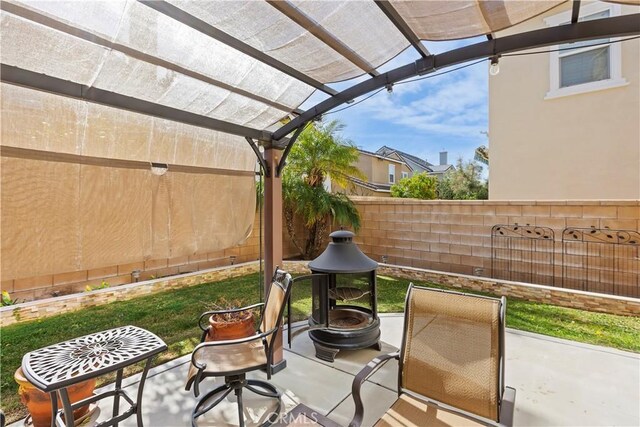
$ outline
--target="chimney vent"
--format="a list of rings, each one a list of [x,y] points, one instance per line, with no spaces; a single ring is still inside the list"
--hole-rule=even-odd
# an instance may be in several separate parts
[[[447,165],[448,163],[448,158],[447,160],[448,154],[448,152],[446,151],[442,151],[439,153],[440,159],[440,165]]]

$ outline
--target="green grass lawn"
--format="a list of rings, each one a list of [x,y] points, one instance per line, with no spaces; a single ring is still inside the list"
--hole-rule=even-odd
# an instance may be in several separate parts
[[[0,359],[0,404],[12,422],[27,414],[17,395],[17,386],[13,379],[13,373],[20,365],[22,356],[29,351],[62,341],[102,330],[131,324],[150,330],[162,338],[170,348],[155,360],[156,365],[191,352],[199,339],[199,330],[195,324],[199,315],[222,295],[227,299],[238,299],[247,305],[258,301],[260,294],[257,273],[223,282],[210,283],[90,308],[41,320],[4,327],[1,332]],[[595,313],[518,300],[509,299],[507,306],[507,327],[578,341],[607,346],[636,352],[640,352],[640,319],[636,318]],[[378,275],[378,303],[380,313],[403,311],[404,300],[409,281]],[[306,318],[310,312],[311,302],[309,283],[302,282],[293,289],[293,316],[296,320]],[[131,374],[141,370],[141,366],[134,366],[126,374]],[[111,381],[113,377],[100,378],[99,385]]]

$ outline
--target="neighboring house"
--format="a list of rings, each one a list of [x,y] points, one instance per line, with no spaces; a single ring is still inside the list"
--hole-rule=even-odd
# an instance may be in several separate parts
[[[600,41],[576,43],[579,49],[556,51],[573,45],[550,46],[550,53],[499,58],[499,75],[489,76],[489,125],[491,164],[489,171],[489,198],[495,200],[640,199],[640,39],[605,45],[594,45],[610,39]],[[568,2],[538,17],[500,33],[500,36],[570,22],[572,3]],[[582,2],[579,19],[586,20],[637,12],[637,8],[600,2]]]
[[[339,191],[354,195],[390,197],[390,187],[402,178],[410,175],[411,171],[405,162],[397,159],[388,157],[371,152],[359,149],[359,157],[357,166],[365,175],[367,179],[366,181],[360,179],[352,178],[353,187],[345,189],[332,182],[331,188],[333,192]]]
[[[346,190],[333,182],[330,186],[332,191],[346,192],[347,194],[369,196],[379,196],[386,197],[390,196],[390,187],[403,178],[412,176],[417,173],[426,172],[439,178],[453,166],[447,164],[447,152],[440,152],[441,165],[434,165],[413,155],[385,146],[374,152],[359,149],[359,158],[357,166],[366,175],[366,180],[351,178],[352,186]]]
[[[440,164],[436,165],[432,164],[427,161],[410,154],[391,147],[383,146],[375,152],[375,153],[383,156],[397,159],[404,162],[411,170],[410,176],[419,173],[426,172],[431,175],[435,175],[439,180],[443,175],[443,174],[453,167],[453,165],[449,165],[447,159],[448,153],[445,151],[440,152]]]

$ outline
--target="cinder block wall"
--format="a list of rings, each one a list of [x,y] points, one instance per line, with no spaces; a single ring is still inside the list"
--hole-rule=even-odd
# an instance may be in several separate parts
[[[356,240],[365,253],[379,261],[386,255],[387,263],[463,274],[489,276],[491,272],[491,228],[497,224],[527,224],[552,228],[555,232],[556,252],[561,251],[562,230],[566,227],[589,227],[631,230],[640,231],[640,201],[442,201],[425,201],[408,199],[373,198],[353,197],[363,218],[362,225]],[[561,275],[561,269],[556,268],[556,276]]]
[[[367,255],[378,261],[385,255],[388,264],[472,275],[491,276],[491,227],[497,224],[527,224],[549,227],[555,231],[556,252],[560,251],[561,232],[566,227],[589,227],[633,230],[640,231],[640,201],[443,201],[427,201],[404,199],[352,196],[362,216],[362,226],[355,240]],[[163,277],[180,273],[197,271],[231,264],[231,256],[235,256],[235,263],[257,260],[259,256],[259,219],[256,214],[253,233],[245,242],[237,247],[214,253],[198,254],[188,257],[154,260],[77,272],[61,272],[53,275],[20,279],[2,282],[2,289],[11,292],[12,297],[27,300],[46,298],[56,294],[66,294],[83,291],[87,284],[91,286],[99,285],[104,279],[111,287],[132,282],[131,271],[138,269],[142,270],[140,280]],[[299,254],[291,243],[285,228],[283,235],[285,257],[293,257]],[[561,269],[556,265],[555,276],[561,276]]]

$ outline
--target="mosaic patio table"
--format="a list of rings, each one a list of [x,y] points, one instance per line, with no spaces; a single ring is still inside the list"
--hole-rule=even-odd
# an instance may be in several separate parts
[[[114,397],[112,418],[98,425],[103,426],[117,426],[119,422],[134,414],[137,416],[137,426],[142,427],[141,401],[144,385],[153,356],[167,349],[167,345],[156,335],[146,330],[133,326],[125,326],[88,335],[46,347],[26,354],[22,361],[22,368],[26,378],[39,389],[50,394],[52,406],[52,427],[64,426],[74,427],[73,410],[108,397]],[[72,404],[66,388],[77,383],[109,373],[117,370],[115,389],[100,393]],[[135,402],[122,388],[122,380],[124,367],[146,360]],[[120,415],[119,411],[120,396],[127,402],[131,407]],[[62,409],[58,410],[57,393],[62,401]]]

